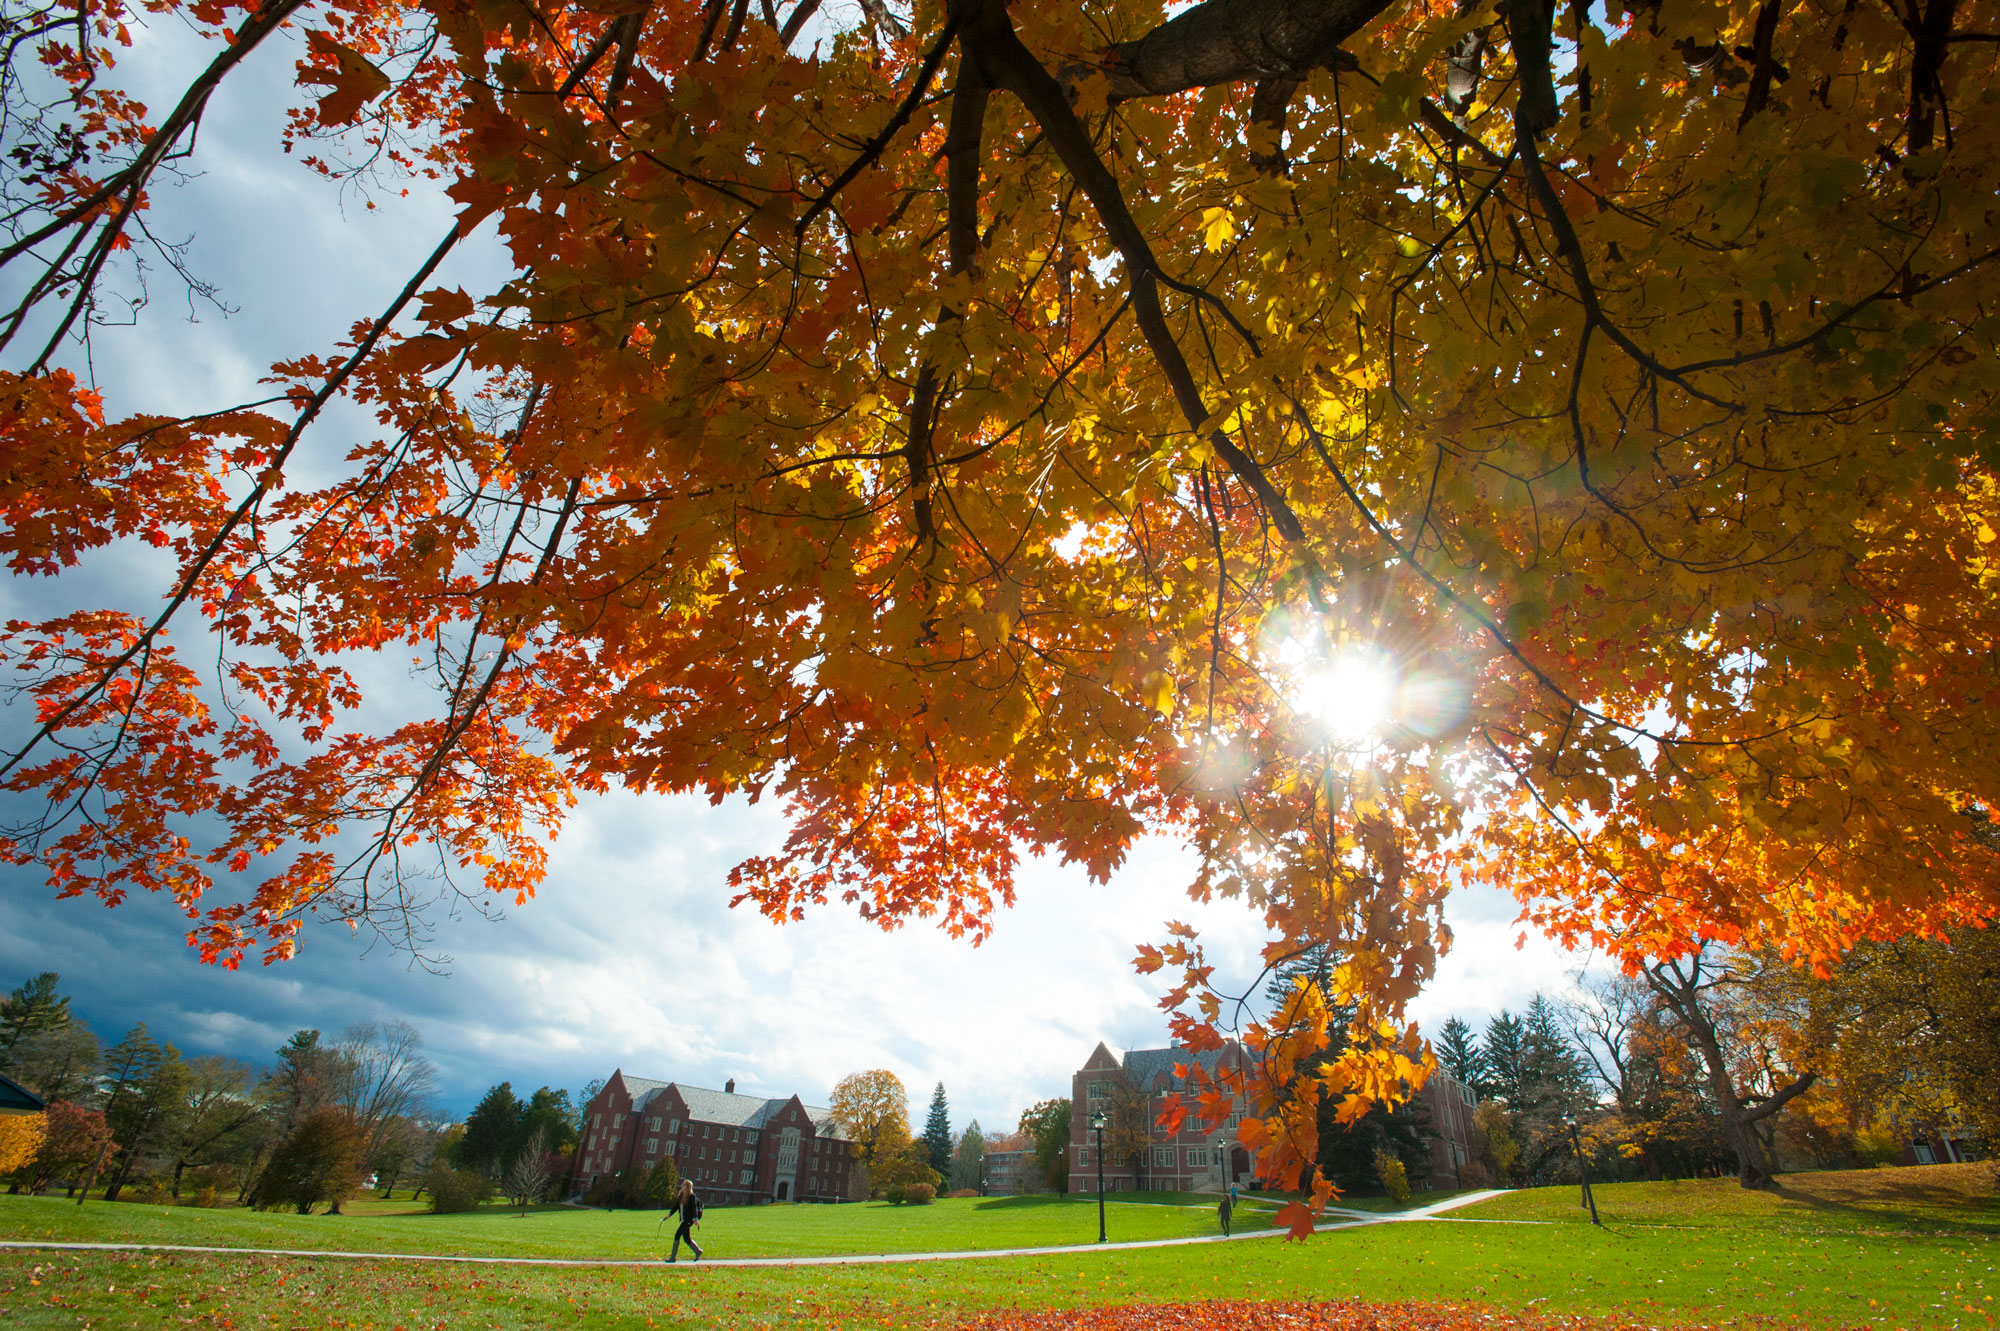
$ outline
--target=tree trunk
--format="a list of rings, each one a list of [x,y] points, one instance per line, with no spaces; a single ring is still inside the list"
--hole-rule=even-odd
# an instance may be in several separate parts
[[[1701,958],[1698,953],[1685,977],[1674,962],[1647,967],[1645,972],[1652,987],[1678,1018],[1700,1058],[1723,1124],[1725,1137],[1738,1162],[1738,1181],[1745,1189],[1769,1188],[1774,1184],[1772,1159],[1755,1128],[1756,1122],[1771,1115],[1817,1080],[1817,1073],[1808,1072],[1752,1108],[1734,1088],[1715,1024],[1702,1008]]]
[[[178,1159],[175,1165],[171,1190],[171,1195],[177,1202],[181,1194],[181,1185],[185,1163],[185,1159]]]
[[[260,1144],[254,1147],[251,1159],[246,1167],[243,1183],[236,1200],[238,1204],[244,1204],[257,1177],[257,1167],[262,1157],[264,1148]]]

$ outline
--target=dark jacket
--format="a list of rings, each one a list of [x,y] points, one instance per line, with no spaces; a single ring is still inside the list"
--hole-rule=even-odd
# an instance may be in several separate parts
[[[677,1198],[674,1204],[669,1207],[670,1212],[679,1216],[681,1227],[691,1226],[699,1220],[703,1212],[703,1206],[698,1193],[691,1191],[684,1201]]]

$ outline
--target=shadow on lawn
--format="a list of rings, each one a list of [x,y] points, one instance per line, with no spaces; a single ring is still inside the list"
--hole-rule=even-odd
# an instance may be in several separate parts
[[[1963,1190],[1950,1187],[1903,1183],[1892,1200],[1863,1188],[1818,1187],[1807,1190],[1790,1187],[1780,1177],[1771,1190],[1776,1197],[1823,1214],[1842,1216],[1856,1221],[1899,1225],[1921,1232],[1972,1231],[1982,1233],[2000,1233],[2000,1199],[1969,1197]]]

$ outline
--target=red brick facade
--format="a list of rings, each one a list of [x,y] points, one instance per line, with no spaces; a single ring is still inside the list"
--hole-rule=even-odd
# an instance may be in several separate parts
[[[1098,1186],[1097,1141],[1088,1124],[1093,1111],[1100,1108],[1109,1114],[1114,1085],[1121,1077],[1147,1093],[1147,1122],[1154,1123],[1167,1095],[1186,1086],[1174,1073],[1176,1063],[1200,1063],[1210,1069],[1243,1062],[1248,1056],[1233,1040],[1220,1051],[1196,1056],[1181,1048],[1129,1051],[1121,1060],[1100,1043],[1072,1080],[1070,1192],[1095,1192]],[[1211,1130],[1192,1112],[1171,1138],[1157,1132],[1136,1175],[1130,1160],[1104,1161],[1104,1185],[1107,1190],[1220,1191],[1232,1182],[1247,1186],[1255,1176],[1254,1154],[1235,1141],[1243,1110],[1241,1104],[1224,1124]]]
[[[1096,1139],[1089,1126],[1090,1114],[1099,1107],[1109,1113],[1115,1086],[1121,1078],[1147,1093],[1147,1123],[1155,1123],[1167,1095],[1187,1088],[1174,1072],[1175,1065],[1199,1062],[1213,1073],[1220,1067],[1244,1064],[1250,1056],[1233,1040],[1218,1052],[1196,1056],[1179,1047],[1129,1051],[1121,1059],[1100,1042],[1085,1065],[1074,1074],[1072,1091],[1070,1192],[1087,1193],[1098,1189]],[[1106,1190],[1219,1191],[1232,1183],[1246,1187],[1257,1178],[1255,1154],[1237,1142],[1236,1133],[1245,1109],[1240,1096],[1236,1112],[1212,1131],[1192,1112],[1174,1136],[1156,1134],[1136,1172],[1129,1159],[1105,1160],[1103,1180]],[[1417,1169],[1410,1181],[1418,1189],[1460,1187],[1470,1152],[1477,1096],[1440,1067],[1419,1092],[1431,1116],[1429,1172]]]
[[[777,1201],[836,1201],[848,1199],[859,1180],[849,1145],[833,1126],[828,1109],[804,1105],[797,1096],[769,1099],[735,1094],[733,1080],[721,1091],[625,1076],[619,1069],[586,1107],[572,1190],[584,1192],[599,1178],[627,1169],[649,1167],[671,1158],[682,1176],[693,1180],[708,1205],[741,1205]]]

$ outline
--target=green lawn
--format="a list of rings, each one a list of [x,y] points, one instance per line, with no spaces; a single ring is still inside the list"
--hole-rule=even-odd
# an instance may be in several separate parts
[[[235,1327],[521,1328],[586,1324],[592,1328],[950,1327],[984,1315],[1100,1304],[1254,1297],[1472,1302],[1555,1315],[1610,1315],[1653,1326],[1676,1323],[1741,1326],[1791,1320],[1814,1327],[1994,1328],[2000,1247],[1990,1168],[1792,1176],[1778,1197],[1748,1196],[1724,1182],[1612,1186],[1599,1190],[1607,1225],[1594,1230],[1575,1208],[1575,1190],[1555,1188],[1511,1195],[1455,1213],[1481,1220],[1426,1221],[1329,1231],[1299,1245],[1270,1239],[1189,1247],[864,1267],[751,1270],[690,1266],[588,1271],[249,1257],[0,1254],[0,1326]],[[319,1225],[328,1246],[387,1247],[375,1234],[446,1235],[445,1247],[510,1242],[497,1232],[510,1222],[550,1253],[581,1251],[648,1218],[561,1210],[511,1222],[500,1213],[453,1219],[389,1215],[303,1218],[92,1205],[62,1226],[104,1240],[149,1224],[157,1237],[200,1243],[224,1232],[297,1235]],[[1036,1233],[1045,1244],[1073,1239],[1079,1218],[1096,1227],[1092,1203],[985,1206],[970,1199],[923,1208],[783,1208],[710,1212],[703,1240],[717,1256],[785,1237],[769,1225],[790,1222],[798,1250],[876,1225],[887,1247],[918,1247],[909,1225],[994,1236]],[[1199,1230],[1205,1209],[1131,1201],[1111,1208],[1114,1237],[1185,1218]],[[0,1197],[0,1229],[55,1228],[47,1203]]]
[[[661,1256],[672,1232],[660,1212],[583,1210],[560,1206],[532,1207],[526,1215],[500,1206],[457,1215],[432,1215],[414,1203],[354,1201],[338,1216],[94,1202],[82,1207],[58,1198],[0,1197],[0,1239],[44,1239],[489,1256],[643,1259]],[[1029,1197],[945,1199],[921,1208],[877,1203],[709,1208],[698,1231],[703,1247],[730,1256],[866,1254],[1065,1245],[1095,1242],[1099,1226],[1095,1198]],[[1174,1194],[1113,1194],[1107,1204],[1107,1228],[1120,1240],[1190,1237],[1218,1233],[1213,1198]],[[1239,1228],[1269,1225],[1271,1205],[1244,1207]]]

